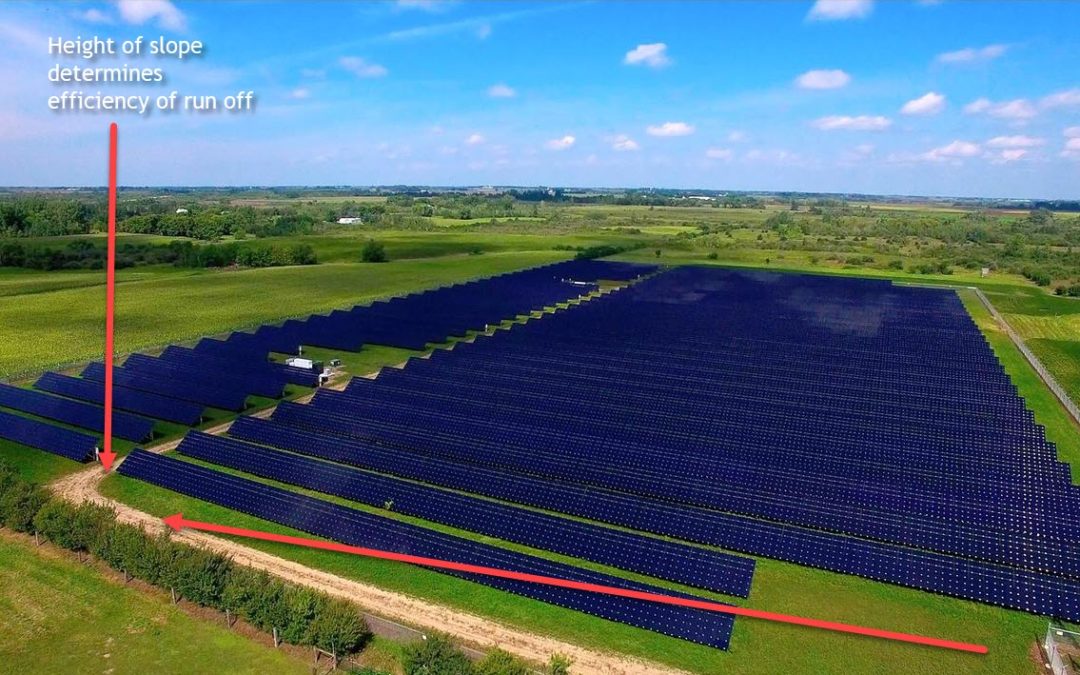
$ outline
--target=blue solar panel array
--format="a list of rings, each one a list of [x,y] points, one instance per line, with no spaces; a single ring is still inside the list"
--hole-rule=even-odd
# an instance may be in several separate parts
[[[39,421],[7,413],[0,412],[0,438],[71,459],[78,462],[87,462],[93,458],[99,441],[96,437],[64,428],[58,427]]]
[[[195,426],[199,424],[204,412],[204,406],[122,386],[114,386],[114,408],[186,426]],[[101,382],[71,377],[57,373],[44,373],[33,386],[37,389],[73,399],[104,405],[104,389]]]
[[[722,593],[747,597],[754,567],[753,560],[585,523],[341,466],[213,435],[192,432],[178,446],[179,453],[204,461],[393,511],[494,537]]]
[[[104,432],[104,413],[102,408],[89,404],[58,397],[31,390],[0,383],[0,407],[31,414],[40,417],[99,432]],[[116,437],[137,442],[148,440],[152,435],[154,422],[148,419],[125,413],[113,411],[113,433]]]
[[[387,518],[140,450],[135,450],[119,467],[122,474],[319,536],[358,546],[408,553],[414,555],[647,592],[690,597],[663,589],[472,541]],[[587,592],[467,573],[445,572],[502,590],[721,649],[727,647],[734,618],[729,615],[624,598],[598,595]]]
[[[893,286],[890,282],[680,267],[608,297],[381,374],[376,380],[356,379],[345,392],[321,391],[309,405],[282,404],[271,421],[241,419],[229,433],[240,439],[492,497],[636,529],[1073,620],[1080,620],[1080,535],[1073,526],[1080,502],[1068,472],[953,291]]]

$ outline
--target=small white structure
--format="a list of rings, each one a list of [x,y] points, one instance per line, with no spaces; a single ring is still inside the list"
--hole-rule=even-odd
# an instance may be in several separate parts
[[[989,276],[990,274],[990,268],[986,267],[982,267],[984,268],[981,268],[981,277],[985,278]]]
[[[189,213],[188,209],[184,208],[177,208],[175,212],[177,214],[187,214]]]
[[[358,224],[362,224],[362,219],[358,217],[342,217],[337,220],[337,224],[349,225]]]
[[[310,370],[314,369],[315,362],[311,359],[295,357],[291,357],[286,360],[286,365],[303,369]]]

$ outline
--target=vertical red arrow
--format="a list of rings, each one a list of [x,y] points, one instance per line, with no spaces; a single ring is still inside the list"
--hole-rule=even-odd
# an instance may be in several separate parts
[[[108,202],[108,216],[106,284],[106,325],[104,362],[105,366],[104,421],[104,431],[103,448],[99,454],[99,458],[106,472],[110,471],[116,455],[112,450],[114,336],[116,231],[117,179],[117,150],[118,128],[116,123],[111,123],[109,131]]]

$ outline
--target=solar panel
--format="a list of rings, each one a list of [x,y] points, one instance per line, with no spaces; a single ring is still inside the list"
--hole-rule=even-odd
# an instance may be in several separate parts
[[[414,555],[656,593],[692,597],[640,583],[479,543],[365,512],[136,449],[120,466],[120,473],[172,490],[320,536],[358,546],[409,553]],[[465,573],[443,572],[495,588],[683,639],[723,649],[727,647],[734,618],[727,615],[630,599],[596,595],[588,592]]]
[[[78,462],[88,462],[93,458],[98,441],[96,437],[16,415],[0,412],[0,438],[71,459]]]
[[[149,417],[187,426],[195,426],[200,423],[204,409],[201,405],[120,386],[114,386],[114,406],[119,410],[124,410]],[[101,382],[70,377],[56,373],[44,373],[35,384],[34,388],[66,397],[104,405],[104,388]]]
[[[95,406],[49,395],[39,392],[0,383],[0,406],[79,427],[100,432],[104,432],[104,409]],[[133,415],[114,411],[113,416],[113,434],[118,438],[139,442],[150,439],[153,432],[153,421]]]

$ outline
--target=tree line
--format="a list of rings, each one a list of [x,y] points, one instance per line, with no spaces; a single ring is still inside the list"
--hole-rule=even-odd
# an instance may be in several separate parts
[[[196,244],[186,241],[177,241],[166,244],[117,244],[116,267],[120,269],[149,265],[171,264],[178,267],[195,268],[248,267],[253,268],[317,264],[318,260],[314,248],[308,244],[285,245],[239,244]],[[25,244],[16,240],[0,241],[0,267],[14,267],[39,270],[103,270],[107,261],[107,251],[102,240],[98,243],[85,240],[72,241],[63,246],[55,246],[37,243]]]

